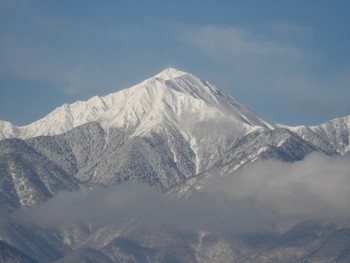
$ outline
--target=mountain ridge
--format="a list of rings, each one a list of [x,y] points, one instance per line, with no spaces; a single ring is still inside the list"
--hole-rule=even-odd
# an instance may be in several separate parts
[[[233,99],[208,82],[201,80],[189,73],[169,68],[130,88],[101,97],[95,96],[86,101],[79,101],[72,104],[64,104],[42,119],[31,124],[35,126],[16,127],[7,122],[3,122],[0,131],[3,136],[8,130],[16,139],[24,139],[21,147],[15,147],[10,155],[5,151],[1,151],[3,158],[2,166],[5,171],[10,171],[16,158],[26,164],[31,153],[20,149],[34,149],[43,161],[33,170],[39,181],[46,177],[39,172],[46,167],[52,165],[62,168],[57,174],[65,173],[78,181],[73,188],[92,186],[96,184],[113,185],[126,181],[140,181],[165,191],[170,191],[177,195],[188,194],[187,189],[193,189],[200,186],[202,179],[210,175],[214,169],[222,175],[229,174],[257,160],[271,158],[287,161],[302,160],[307,154],[316,151],[329,155],[350,155],[350,117],[339,118],[318,126],[302,126],[294,127],[269,123],[250,112]],[[56,191],[47,191],[53,186],[43,181],[39,189],[49,194],[39,194],[36,200],[45,200]],[[11,205],[32,202],[12,197],[12,193],[5,193]],[[4,177],[8,182],[17,180],[18,174],[10,173]],[[24,193],[17,192],[17,196],[28,196],[32,190],[27,189]],[[2,137],[0,145],[6,145],[7,139]],[[17,173],[21,174],[23,169],[19,166]],[[32,130],[20,130],[28,127]],[[63,188],[57,184],[56,189]]]
[[[349,117],[339,118],[318,126],[307,126],[291,127],[267,122],[250,112],[233,99],[208,82],[201,80],[189,73],[170,69],[166,70],[130,88],[103,97],[95,96],[88,100],[63,105],[39,121],[30,129],[15,126],[7,122],[0,122],[0,183],[0,215],[8,215],[8,220],[0,221],[0,259],[28,262],[202,262],[315,262],[326,257],[329,262],[350,262],[350,229],[315,223],[302,223],[280,233],[251,233],[244,235],[217,232],[206,229],[186,233],[156,223],[152,225],[144,224],[142,218],[125,218],[125,223],[93,223],[84,221],[71,224],[61,224],[51,227],[39,224],[26,224],[26,216],[18,222],[12,222],[11,217],[25,210],[47,205],[44,211],[52,207],[49,202],[64,198],[63,210],[69,211],[66,204],[75,204],[73,196],[96,194],[97,200],[104,200],[115,204],[128,199],[125,191],[115,198],[99,199],[100,189],[108,191],[120,185],[121,189],[129,182],[135,182],[165,193],[164,197],[179,197],[185,203],[200,198],[207,179],[219,180],[223,177],[235,176],[235,172],[263,160],[277,160],[290,163],[300,161],[313,152],[331,156],[349,156]],[[205,202],[204,211],[216,211],[215,203]],[[88,207],[82,206],[84,211],[94,211],[89,198]],[[9,133],[18,138],[5,138]],[[94,204],[103,207],[104,201]],[[55,211],[49,215],[56,217]],[[236,211],[233,205],[230,210]],[[99,212],[103,218],[105,213]]]
[[[261,119],[247,110],[232,98],[223,93],[217,88],[209,83],[201,80],[189,73],[176,70],[172,68],[168,68],[152,77],[130,88],[126,89],[104,96],[95,96],[85,101],[80,101],[70,104],[65,104],[57,108],[43,118],[28,125],[19,127],[12,124],[10,122],[0,121],[0,139],[13,138],[20,138],[25,139],[37,136],[46,135],[56,135],[61,134],[69,130],[92,121],[96,121],[101,122],[103,127],[107,130],[112,127],[120,127],[131,123],[135,123],[147,115],[151,115],[152,122],[156,121],[155,115],[170,110],[174,112],[179,119],[182,112],[177,112],[187,106],[194,110],[200,119],[204,117],[199,114],[205,108],[205,113],[212,114],[230,115],[246,126],[259,126],[272,129],[272,125]],[[158,121],[161,121],[158,115]],[[162,104],[164,101],[166,105]],[[154,108],[157,106],[161,108]]]

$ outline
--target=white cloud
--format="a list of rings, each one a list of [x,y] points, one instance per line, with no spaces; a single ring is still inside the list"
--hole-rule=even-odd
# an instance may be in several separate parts
[[[267,56],[271,55],[278,56],[291,56],[300,55],[300,50],[295,46],[283,43],[276,40],[269,39],[264,36],[263,32],[253,32],[238,26],[225,27],[207,26],[190,32],[188,38],[192,43],[205,50],[214,54],[234,56],[248,55],[261,56]]]
[[[195,47],[198,53],[210,61],[207,66],[214,72],[230,72],[223,82],[214,75],[210,80],[220,87],[229,86],[232,94],[244,104],[248,105],[255,114],[264,115],[273,122],[285,123],[291,125],[317,125],[337,117],[349,114],[349,108],[345,96],[339,97],[339,94],[346,94],[349,82],[348,70],[343,68],[341,73],[336,67],[328,70],[327,55],[316,42],[319,32],[314,31],[313,27],[306,25],[301,25],[290,22],[272,22],[248,28],[241,26],[208,26],[196,28],[182,28],[184,37],[182,41],[191,47]],[[301,105],[300,98],[313,103],[312,108],[310,103]],[[308,110],[301,112],[293,109]]]
[[[312,36],[314,32],[313,27],[309,26],[300,25],[292,23],[279,21],[277,22],[275,21],[270,24],[268,28],[273,32],[274,32],[285,38],[289,37],[290,38],[295,38],[293,37],[302,38],[308,38]]]
[[[197,194],[186,200],[180,200],[172,198],[164,194],[142,186],[129,183],[110,188],[100,188],[92,191],[61,193],[42,205],[21,211],[13,217],[28,223],[59,224],[68,224],[81,221],[98,224],[112,223],[116,224],[135,219],[141,220],[144,224],[157,225],[167,225],[185,231],[192,231],[205,230],[221,232],[240,232],[253,231],[283,226],[305,220],[328,220],[341,223],[348,223],[350,218],[350,209],[349,205],[350,195],[350,165],[349,158],[337,158],[316,154],[311,154],[303,161],[292,163],[284,163],[277,161],[264,161],[256,163],[239,172],[222,179],[215,177],[208,181],[202,192]]]
[[[71,71],[68,80],[68,86],[64,89],[65,93],[70,94],[75,94],[79,92],[81,90],[82,86],[82,66],[79,64]]]
[[[298,219],[307,219],[328,220],[342,222],[348,222],[350,215],[350,206],[348,200],[350,200],[350,161],[348,157],[330,157],[316,153],[306,156],[305,160],[293,163],[284,163],[272,160],[259,162],[252,165],[243,170],[224,179],[220,182],[218,181],[207,184],[206,191],[214,195],[224,193],[224,195],[233,200],[250,200],[261,207],[266,207],[274,211],[283,218]]]

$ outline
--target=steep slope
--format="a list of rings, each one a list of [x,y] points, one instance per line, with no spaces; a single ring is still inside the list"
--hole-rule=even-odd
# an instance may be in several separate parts
[[[150,162],[149,153],[141,155],[141,159],[130,152],[128,162],[137,158],[146,164],[144,168],[148,171],[163,169],[165,164],[176,163],[170,166],[176,169],[167,176],[178,174],[181,178],[192,176],[201,172],[220,159],[228,144],[232,143],[235,139],[254,131],[263,131],[273,129],[273,126],[250,112],[229,96],[223,93],[219,89],[207,82],[199,79],[191,74],[169,68],[152,77],[130,88],[102,97],[95,96],[87,101],[79,101],[70,105],[66,104],[60,107],[42,119],[23,127],[18,127],[6,122],[0,123],[0,131],[3,138],[15,137],[24,139],[47,135],[60,135],[90,123],[95,123],[102,129],[95,139],[82,136],[83,142],[76,135],[74,139],[85,143],[89,143],[86,139],[94,141],[103,139],[105,143],[104,150],[112,156],[111,150],[115,144],[120,146],[121,136],[123,141],[129,140],[128,144],[140,145],[139,139],[130,139],[143,137],[159,146],[161,141],[167,148],[160,156],[166,156],[161,166],[146,167]],[[88,171],[84,168],[84,175],[77,175],[80,179],[88,173],[95,173],[97,169]],[[118,166],[127,166],[125,157]],[[144,153],[148,151],[143,147],[140,151]],[[69,138],[67,143],[76,143]],[[126,173],[125,169],[115,173]],[[120,156],[113,159],[117,163]],[[47,147],[36,144],[38,148]],[[124,156],[129,154],[126,148]],[[96,167],[103,164],[96,162]],[[129,145],[128,149],[134,148]],[[169,183],[161,183],[165,185]]]
[[[11,211],[19,207],[24,207],[31,206],[44,201],[50,198],[59,191],[66,190],[77,190],[79,187],[78,182],[71,175],[66,173],[61,167],[36,151],[24,141],[17,139],[9,139],[0,142],[0,211]]]
[[[244,167],[258,160],[274,159],[286,162],[292,162],[302,160],[305,156],[314,151],[322,152],[328,154],[321,149],[303,139],[294,133],[284,128],[277,128],[273,130],[251,132],[233,141],[227,145],[220,158],[194,177],[188,178],[182,184],[174,186],[170,191],[171,194],[179,197],[190,196],[199,189],[207,177],[214,175],[217,176],[227,176]]]
[[[21,133],[20,130],[22,130],[18,127],[9,122],[3,121],[0,120],[0,140],[2,140],[8,138],[17,138],[21,136],[20,133]]]
[[[334,119],[328,122],[318,126],[306,126],[290,127],[286,127],[297,134],[305,140],[332,154],[349,155],[350,151],[350,115],[343,117]]]
[[[22,252],[16,248],[7,244],[7,243],[0,240],[0,262],[7,263],[37,263],[39,262],[35,260],[26,255]]]
[[[17,249],[24,255],[33,260],[27,262],[52,262],[61,258],[71,250],[68,246],[64,244],[64,242],[58,230],[53,228],[47,228],[32,224],[22,224],[9,222],[1,224],[0,233],[0,240],[5,241],[7,245]],[[15,256],[21,256],[21,254],[16,253]],[[4,262],[18,262],[9,260]],[[0,251],[0,259],[1,257],[1,249]],[[0,248],[1,246],[1,241],[0,242]]]
[[[273,126],[251,113],[229,96],[224,94],[214,86],[188,73],[169,68],[151,78],[144,81],[137,85],[103,97],[96,96],[86,101],[81,101],[71,104],[65,104],[38,121],[23,127],[17,127],[8,122],[0,121],[0,138],[20,138],[25,139],[42,135],[58,135],[89,122],[98,121],[106,132],[111,128],[117,128],[134,125],[139,127],[134,134],[141,134],[148,131],[162,123],[170,123],[179,127],[187,126],[195,122],[207,121],[209,119],[223,118],[231,124],[245,132],[249,131],[253,127],[271,127]]]

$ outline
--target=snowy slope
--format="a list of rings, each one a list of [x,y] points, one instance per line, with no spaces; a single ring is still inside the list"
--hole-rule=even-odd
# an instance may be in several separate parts
[[[17,127],[8,122],[0,121],[0,139],[9,138],[18,138],[25,139],[42,135],[58,135],[89,122],[96,121],[107,131],[111,128],[133,125],[138,127],[135,135],[146,133],[160,124],[169,123],[178,127],[185,127],[188,123],[208,121],[212,119],[219,120],[225,119],[232,127],[236,127],[241,133],[246,133],[257,128],[272,128],[272,125],[262,120],[237,103],[234,99],[223,93],[214,86],[188,73],[168,68],[151,78],[146,80],[139,84],[127,89],[102,97],[95,96],[86,101],[79,101],[72,104],[65,104],[41,119],[27,126]]]
[[[20,128],[14,125],[9,122],[3,121],[0,120],[0,140],[2,140],[8,138],[15,138],[20,137]]]
[[[344,155],[349,154],[350,150],[350,115],[343,117],[334,119],[318,126],[298,126],[294,127],[284,126],[282,127],[286,128],[295,133],[305,140],[322,149],[326,152],[330,154],[339,154]]]
[[[7,122],[1,122],[0,167],[4,173],[3,178],[6,208],[10,210],[23,206],[30,206],[52,197],[57,190],[68,190],[100,184],[110,186],[126,181],[135,181],[150,185],[158,189],[165,191],[208,169],[223,157],[237,139],[248,134],[271,130],[272,126],[251,113],[229,96],[224,94],[214,86],[188,73],[169,68],[131,88],[102,97],[96,96],[86,101],[79,101],[72,104],[65,104],[41,119],[27,126],[17,127]],[[13,138],[26,139],[24,141]]]
[[[350,116],[333,120],[319,126],[307,126],[292,127],[270,124],[250,112],[233,99],[212,85],[188,73],[169,68],[133,87],[102,97],[95,96],[91,99],[61,106],[42,119],[23,127],[17,127],[8,122],[0,121],[0,214],[43,203],[62,191],[75,191],[104,186],[109,187],[126,182],[139,182],[183,199],[199,191],[204,180],[211,176],[225,176],[258,160],[275,159],[287,162],[302,160],[308,154],[315,151],[337,156],[349,154],[349,140]],[[350,262],[350,229],[337,229],[332,226],[309,223],[300,224],[284,233],[260,233],[246,236],[202,231],[190,233],[178,232],[159,225],[150,228],[136,220],[128,220],[128,224],[74,224],[69,226],[47,227],[0,221],[0,258],[5,258],[6,262],[198,262]],[[20,138],[24,140],[5,138]]]

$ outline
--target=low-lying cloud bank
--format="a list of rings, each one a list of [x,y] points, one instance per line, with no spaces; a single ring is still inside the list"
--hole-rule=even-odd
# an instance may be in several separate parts
[[[256,231],[273,228],[279,225],[305,220],[326,220],[338,223],[345,223],[350,221],[350,157],[330,157],[316,153],[308,156],[302,161],[291,163],[287,163],[271,160],[258,162],[238,172],[223,178],[212,176],[203,187],[203,191],[185,200],[179,200],[137,184],[127,183],[111,188],[99,188],[91,191],[73,192],[62,192],[47,202],[39,206],[20,211],[14,215],[15,220],[28,223],[38,223],[52,225],[85,222],[100,224],[124,222],[133,219],[139,219],[146,225],[167,225],[185,231],[195,231],[204,229],[212,231],[229,232],[237,232]]]
[[[238,200],[242,202],[249,202],[253,203],[259,207],[264,207],[285,219],[316,220],[328,220],[338,222],[348,222],[350,215],[350,157],[331,157],[317,153],[312,153],[306,157],[303,161],[292,163],[286,163],[273,160],[259,161],[232,175],[218,180],[211,178],[206,185],[204,191],[214,196],[223,196],[231,200]]]

